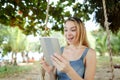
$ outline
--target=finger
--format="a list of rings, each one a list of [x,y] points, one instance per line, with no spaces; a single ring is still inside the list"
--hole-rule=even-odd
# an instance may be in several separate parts
[[[43,56],[42,58],[41,56],[40,63],[45,61]]]
[[[62,62],[66,62],[66,58],[63,56],[56,53],[53,55],[60,60]]]
[[[60,62],[58,62],[54,60],[53,59],[53,64],[57,69],[59,71],[63,71],[64,73],[65,64],[64,63],[59,61]]]
[[[44,56],[43,55],[40,59],[40,62],[44,60]]]
[[[56,61],[52,60],[53,65],[54,65],[57,69],[59,65]]]
[[[58,69],[62,68],[61,67],[60,63],[61,64],[62,63],[57,62],[56,60],[52,59],[52,62],[54,66]]]
[[[40,64],[45,63],[45,61],[41,59],[40,62]]]
[[[57,63],[55,64],[61,65],[62,63],[58,58],[53,55],[52,57],[51,55],[52,60],[55,62]]]
[[[43,59],[41,59],[40,64],[43,66],[48,66],[48,63]]]

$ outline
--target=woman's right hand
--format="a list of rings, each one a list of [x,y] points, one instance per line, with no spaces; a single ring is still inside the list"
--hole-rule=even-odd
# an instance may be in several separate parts
[[[41,58],[40,63],[43,69],[48,73],[49,73],[53,72],[53,68],[54,70],[53,66],[50,66],[45,60],[43,56],[42,59]]]

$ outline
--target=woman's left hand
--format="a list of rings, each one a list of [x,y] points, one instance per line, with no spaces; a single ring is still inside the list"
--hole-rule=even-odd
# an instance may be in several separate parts
[[[56,53],[52,56],[52,61],[54,66],[60,71],[67,73],[69,70],[71,66],[70,65],[69,61],[64,57],[63,56]]]

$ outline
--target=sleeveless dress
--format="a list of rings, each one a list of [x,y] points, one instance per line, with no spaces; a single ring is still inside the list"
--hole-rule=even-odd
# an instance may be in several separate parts
[[[85,70],[85,66],[83,61],[85,56],[86,56],[87,52],[88,52],[89,48],[86,48],[83,52],[81,57],[77,60],[73,61],[70,61],[70,64],[77,73],[83,78],[84,78]],[[62,72],[61,72],[57,70],[57,80],[71,80],[67,75],[66,73]],[[63,51],[63,50],[62,49],[62,51]]]

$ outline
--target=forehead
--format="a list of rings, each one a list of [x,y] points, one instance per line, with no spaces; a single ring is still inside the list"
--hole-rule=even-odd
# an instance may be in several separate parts
[[[68,21],[66,22],[64,27],[67,28],[71,28],[75,27],[76,29],[76,25],[75,22],[71,21]]]

